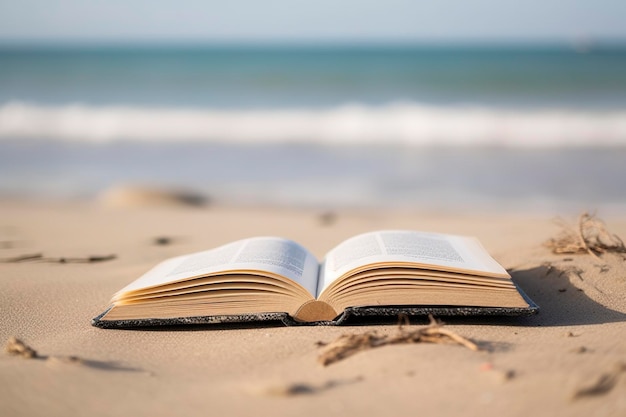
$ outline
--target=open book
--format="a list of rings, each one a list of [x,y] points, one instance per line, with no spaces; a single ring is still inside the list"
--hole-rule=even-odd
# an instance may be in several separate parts
[[[273,237],[258,237],[238,241],[210,250],[166,260],[115,294],[108,309],[92,321],[97,327],[127,327],[169,324],[238,322],[265,320],[281,320],[286,324],[309,323],[339,324],[351,316],[414,314],[432,313],[442,315],[496,314],[514,315],[535,313],[538,309],[515,285],[506,270],[493,259],[475,238],[413,231],[381,231],[362,234],[341,242],[319,262],[312,253],[297,243],[286,239]]]

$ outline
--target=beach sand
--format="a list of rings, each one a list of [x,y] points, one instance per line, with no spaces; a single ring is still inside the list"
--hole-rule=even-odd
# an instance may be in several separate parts
[[[113,260],[90,263],[32,262],[0,263],[0,342],[5,343],[13,335],[34,348],[42,358],[30,359],[0,353],[0,413],[4,416],[68,416],[251,415],[274,416],[290,415],[315,416],[445,415],[520,416],[539,415],[626,416],[626,263],[617,255],[604,255],[600,261],[589,255],[553,255],[542,243],[559,232],[551,214],[467,214],[460,210],[448,213],[371,210],[337,210],[331,214],[301,209],[241,208],[219,206],[115,209],[82,202],[54,203],[1,201],[0,205],[0,259],[39,253],[52,258],[115,255]],[[241,238],[260,235],[282,236],[298,241],[319,256],[344,239],[361,232],[390,228],[412,229],[477,236],[493,256],[510,271],[515,281],[542,308],[539,315],[526,318],[445,318],[445,327],[479,344],[484,350],[476,352],[457,345],[427,344],[401,344],[364,351],[327,367],[318,364],[319,342],[330,342],[345,333],[358,334],[373,330],[386,335],[399,331],[395,324],[369,326],[232,328],[204,327],[146,330],[103,330],[91,326],[91,319],[104,310],[112,294],[167,257],[210,248]],[[626,238],[626,217],[604,218],[610,231]],[[409,329],[427,325],[427,318],[414,318]]]

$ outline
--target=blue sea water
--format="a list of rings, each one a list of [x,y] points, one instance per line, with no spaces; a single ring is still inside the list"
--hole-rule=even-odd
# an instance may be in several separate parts
[[[221,108],[338,106],[350,102],[377,105],[398,101],[434,104],[490,104],[517,106],[594,107],[626,106],[626,49],[602,49],[585,53],[562,47],[525,48],[481,47],[286,47],[258,47],[78,48],[0,48],[0,102],[21,101],[44,104],[86,103],[93,105],[117,105],[171,107],[198,107]]]
[[[564,209],[626,207],[626,48],[598,48],[583,52],[561,46],[529,47],[294,46],[42,47],[4,47],[0,48],[0,196],[89,197],[114,184],[125,182],[181,186],[201,190],[221,200],[254,203],[330,206],[465,207],[499,207]]]

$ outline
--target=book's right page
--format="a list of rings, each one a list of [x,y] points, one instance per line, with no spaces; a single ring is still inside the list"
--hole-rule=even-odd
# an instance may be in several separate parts
[[[510,278],[505,269],[492,258],[476,238],[463,236],[423,232],[399,230],[387,230],[367,233],[353,237],[342,242],[326,254],[320,273],[320,280],[317,291],[317,297],[336,280],[350,273],[371,265],[402,262],[417,264],[425,269],[432,269],[491,277]]]
[[[491,257],[476,238],[462,236],[399,230],[387,230],[359,235],[342,242],[328,253],[322,263],[318,291],[318,300],[329,305],[334,311],[342,313],[332,322],[336,324],[345,324],[354,319],[369,317],[397,317],[401,313],[409,316],[431,314],[441,316],[498,315],[518,316],[535,314],[539,309],[515,284],[506,270]]]

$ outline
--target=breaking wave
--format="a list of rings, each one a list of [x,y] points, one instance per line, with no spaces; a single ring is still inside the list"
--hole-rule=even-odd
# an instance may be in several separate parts
[[[156,142],[215,142],[253,144],[276,143],[316,143],[330,145],[371,144],[396,144],[414,146],[452,146],[457,145],[478,146],[527,147],[626,146],[626,109],[610,110],[550,109],[509,109],[482,107],[437,107],[408,102],[376,106],[350,104],[326,109],[304,108],[266,109],[210,109],[160,108],[120,106],[95,106],[78,104],[55,106],[48,106],[17,102],[10,102],[0,106],[0,139],[27,139],[107,143],[117,141]]]

